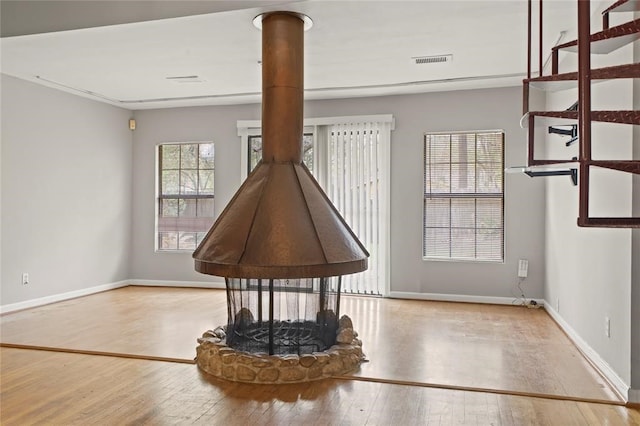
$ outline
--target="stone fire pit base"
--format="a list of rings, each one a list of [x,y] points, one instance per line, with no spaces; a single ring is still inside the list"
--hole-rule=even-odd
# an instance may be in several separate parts
[[[285,355],[270,355],[263,353],[253,353],[238,351],[226,345],[226,335],[224,327],[218,327],[214,330],[206,331],[198,341],[196,362],[199,368],[208,374],[231,381],[264,384],[293,383],[317,380],[347,373],[356,369],[365,359],[362,349],[362,342],[358,339],[350,318],[346,315],[340,318],[337,334],[337,344],[322,352],[300,355],[291,354]]]

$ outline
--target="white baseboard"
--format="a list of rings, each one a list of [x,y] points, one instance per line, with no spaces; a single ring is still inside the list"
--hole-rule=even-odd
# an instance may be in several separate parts
[[[545,302],[544,307],[549,314],[590,362],[594,365],[616,390],[625,401],[631,393],[629,385],[621,378],[618,375],[613,369],[574,329],[560,316],[558,312],[554,310],[549,302]]]
[[[489,304],[514,305],[515,298],[511,297],[495,297],[485,296],[463,295],[450,294],[432,293],[400,292],[392,291],[387,296],[391,298],[423,300],[455,302],[476,303]],[[542,306],[543,302],[543,299],[529,299],[531,300],[535,300],[538,305]]]
[[[130,282],[127,280],[126,280],[100,285],[83,289],[73,291],[24,301],[0,306],[0,314],[31,308],[84,296],[105,291],[128,286]]]
[[[223,279],[212,281],[178,281],[156,280],[132,279],[127,281],[129,285],[159,287],[171,287],[194,288],[202,288],[223,289],[227,288]]]

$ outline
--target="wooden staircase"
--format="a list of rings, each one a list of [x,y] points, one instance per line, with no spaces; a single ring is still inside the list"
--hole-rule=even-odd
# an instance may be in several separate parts
[[[609,17],[611,13],[640,11],[640,0],[618,0],[603,12],[602,31],[590,34],[590,17],[591,13],[589,0],[578,0],[578,39],[552,47],[551,55],[552,65],[551,75],[531,77],[531,20],[532,0],[529,0],[528,43],[528,70],[527,77],[523,82],[523,118],[522,123],[528,126],[528,166],[541,166],[559,164],[574,163],[579,172],[579,207],[578,226],[587,227],[607,227],[630,228],[640,227],[640,217],[590,217],[589,212],[589,174],[592,167],[599,167],[626,173],[640,174],[640,160],[613,160],[601,161],[593,160],[591,154],[592,142],[591,125],[593,121],[635,125],[640,125],[640,110],[597,111],[591,110],[591,83],[600,80],[640,78],[640,63],[634,63],[591,69],[591,54],[605,54],[640,39],[640,19],[635,19],[613,27],[609,27]],[[579,157],[571,159],[534,159],[535,147],[535,117],[551,117],[577,121],[579,150]],[[576,87],[576,83],[578,88],[578,97],[577,108],[572,107],[564,111],[529,111],[529,94],[530,88],[545,90],[564,90],[571,87]],[[560,73],[558,69],[558,52],[562,51],[578,53],[578,71]],[[539,68],[542,75],[542,0],[539,0],[540,10],[540,45]],[[537,176],[566,175],[567,171],[561,170]]]

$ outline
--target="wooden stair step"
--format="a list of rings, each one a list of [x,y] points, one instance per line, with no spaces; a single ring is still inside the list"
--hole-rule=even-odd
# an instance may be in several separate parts
[[[591,47],[591,53],[604,54],[611,52],[619,48],[640,38],[640,19],[636,19],[604,30],[590,35]],[[577,52],[577,39],[569,42],[553,47],[553,51],[561,50]]]
[[[591,119],[592,121],[640,125],[640,110],[632,110],[612,111],[591,111]],[[535,116],[560,118],[569,119],[578,119],[578,111],[530,111],[529,114]]]
[[[591,79],[604,79],[627,78],[640,78],[640,63],[634,63],[594,69],[591,70]],[[534,82],[552,81],[571,80],[577,80],[578,76],[578,72],[570,72],[559,74],[542,76],[529,79],[525,79],[525,81]]]
[[[555,160],[553,159],[532,159],[528,164],[528,166],[542,166],[565,165],[569,168],[574,168],[579,164],[576,160],[570,159]]]
[[[563,90],[567,88],[575,86],[578,78],[578,72],[570,72],[558,74],[548,75],[524,80],[525,85],[527,83],[533,87],[543,90]],[[634,63],[594,69],[591,70],[591,80],[597,80],[627,78],[640,78],[640,63]]]
[[[618,0],[602,12],[603,15],[608,13],[619,12],[625,12],[640,11],[640,0]]]
[[[640,160],[606,160],[604,161],[592,161],[588,164],[594,166],[636,174],[640,174]]]
[[[627,228],[636,228],[640,227],[640,217],[590,217],[581,222],[578,218],[578,226],[583,227]]]

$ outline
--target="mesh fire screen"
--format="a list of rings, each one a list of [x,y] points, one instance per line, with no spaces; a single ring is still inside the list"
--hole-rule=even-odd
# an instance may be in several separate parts
[[[237,350],[254,353],[283,354],[305,354],[325,350],[335,344],[339,313],[341,276],[321,278],[289,279],[252,279],[226,278],[228,316],[227,333],[227,345]]]

